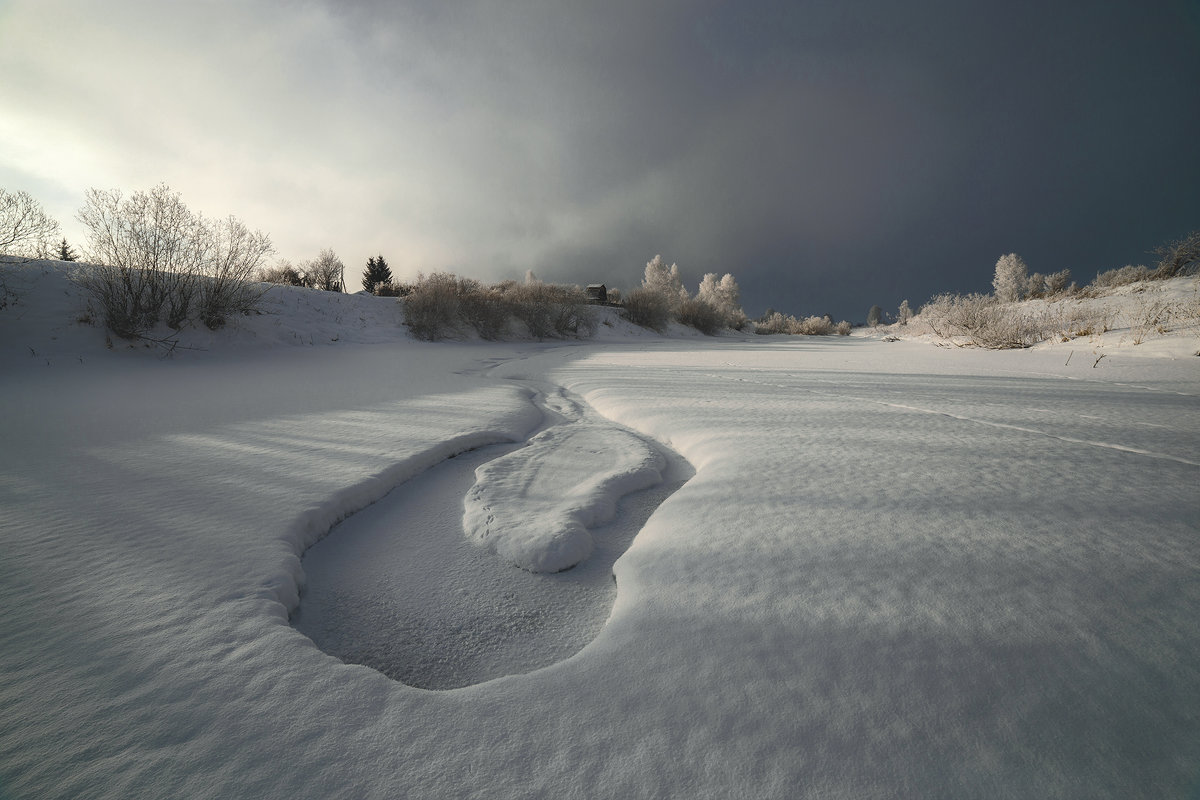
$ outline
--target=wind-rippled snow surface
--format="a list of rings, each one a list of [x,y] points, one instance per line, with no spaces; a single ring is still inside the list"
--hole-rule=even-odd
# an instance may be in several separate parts
[[[439,797],[1188,798],[1200,784],[1200,362],[1110,353],[1098,366],[1058,349],[1016,353],[971,352],[855,338],[604,342],[567,347],[430,345],[408,342],[195,353],[163,361],[147,353],[97,348],[46,365],[11,338],[0,383],[0,547],[0,796],[16,798]],[[515,377],[561,387],[610,419],[675,448],[697,473],[657,509],[614,568],[619,591],[610,618],[583,651],[549,667],[453,691],[423,691],[328,655],[287,623],[298,597],[301,553],[333,524],[459,450],[528,437],[541,419]]]

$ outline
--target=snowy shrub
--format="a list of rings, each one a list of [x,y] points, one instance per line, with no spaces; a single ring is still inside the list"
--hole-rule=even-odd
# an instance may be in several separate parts
[[[118,191],[89,190],[77,218],[88,231],[87,257],[94,265],[81,270],[77,279],[101,306],[107,328],[126,339],[140,337],[161,321],[176,330],[194,313],[210,328],[220,327],[230,313],[248,313],[257,303],[260,294],[248,286],[261,262],[273,249],[266,234],[250,231],[233,216],[212,222],[193,212],[164,184],[146,193],[137,191],[126,198]]]
[[[494,287],[494,294],[504,304],[505,312],[523,323],[530,336],[541,339],[583,335],[589,335],[595,331],[595,318],[584,291],[576,286],[549,284],[534,279],[523,284],[508,280]]]
[[[1100,288],[1113,288],[1148,280],[1152,272],[1145,265],[1127,265],[1120,268],[1113,269],[1097,274],[1091,285]]]
[[[1194,273],[1200,268],[1200,231],[1193,231],[1180,239],[1155,248],[1154,253],[1160,257],[1160,262],[1151,276],[1155,279],[1166,279]]]
[[[459,282],[455,275],[447,273],[435,273],[428,276],[420,275],[403,303],[405,321],[416,338],[433,341],[458,333],[460,309],[459,296]]]
[[[812,316],[802,319],[776,312],[769,312],[755,324],[755,333],[761,335],[785,334],[790,335],[828,335],[835,332],[841,335],[849,335],[852,328],[850,322],[844,321],[835,325],[829,316]]]
[[[1133,345],[1140,345],[1151,333],[1165,334],[1168,330],[1168,326],[1172,318],[1174,309],[1170,303],[1160,300],[1142,300],[1133,312],[1130,327]]]
[[[459,278],[447,272],[421,277],[412,288],[402,287],[397,291],[407,292],[404,299],[406,322],[417,338],[434,340],[456,335],[468,326],[485,340],[503,339],[511,333],[513,319],[519,320],[533,337],[540,339],[590,335],[595,329],[595,320],[583,290],[575,286],[563,286],[538,282],[520,284],[509,280],[488,288],[473,279]]]
[[[303,287],[309,285],[306,276],[286,260],[281,260],[274,266],[260,269],[256,277],[261,282]]]
[[[1071,284],[1071,273],[1069,269],[1065,269],[1045,276],[1044,282],[1045,292],[1047,296],[1054,296],[1062,294],[1067,291]]]
[[[676,312],[676,318],[680,323],[692,327],[706,335],[712,336],[719,332],[724,326],[724,315],[714,306],[701,298],[689,298],[681,303]]]
[[[476,280],[465,278],[457,278],[455,287],[458,303],[458,314],[459,320],[472,328],[484,340],[498,340],[506,337],[510,327],[510,317],[508,304],[498,292],[486,288]]]
[[[795,326],[795,330],[788,332],[804,335],[827,335],[833,332],[834,328],[834,324],[830,318],[825,316],[811,316],[799,321]]]
[[[1061,338],[1070,339],[1081,336],[1092,336],[1112,330],[1112,312],[1110,308],[1081,305],[1068,305],[1059,307],[1057,317],[1051,320]]]
[[[40,258],[50,256],[52,251],[49,243],[59,235],[59,223],[47,214],[33,197],[24,191],[10,192],[0,187],[0,253]]]
[[[919,314],[914,320],[939,337],[962,344],[990,349],[1010,349],[1025,348],[1059,335],[1064,336],[1085,335],[1100,327],[1107,331],[1107,321],[1103,313],[1079,308],[1064,311],[1059,305],[1003,303],[991,296],[979,294],[962,295],[944,294],[935,297],[922,307]]]
[[[1010,253],[999,258],[996,264],[993,282],[995,297],[1004,302],[1013,302],[1022,299],[1027,284],[1027,267],[1024,261],[1015,253]]]
[[[671,305],[665,296],[656,290],[643,286],[629,292],[622,303],[622,314],[626,319],[634,324],[659,332],[664,330],[671,317]]]
[[[759,335],[772,335],[789,333],[789,321],[794,323],[795,317],[786,317],[781,312],[773,311],[767,311],[755,324],[754,332]]]

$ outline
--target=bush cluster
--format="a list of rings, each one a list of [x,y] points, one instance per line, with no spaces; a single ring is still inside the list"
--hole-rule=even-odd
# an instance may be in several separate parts
[[[541,339],[591,335],[595,329],[595,321],[584,291],[578,287],[539,283],[521,284],[511,280],[488,287],[472,279],[460,278],[447,272],[420,276],[403,300],[406,323],[417,338],[435,340],[459,336],[471,329],[483,339],[495,340],[507,337],[516,329],[523,328],[529,337]]]
[[[800,318],[778,312],[773,312],[758,321],[755,327],[755,333],[762,335],[784,334],[793,335],[829,335],[834,333],[848,337],[852,329],[852,324],[845,320],[835,324],[829,316],[812,316]]]
[[[1144,265],[1126,265],[1126,266],[1105,271],[1098,274],[1090,285],[1099,288],[1114,288],[1151,279],[1152,271]]]
[[[1088,309],[1075,304],[1040,304],[1004,303],[989,295],[977,294],[962,295],[944,294],[935,297],[922,307],[915,321],[940,338],[986,349],[1014,349],[1027,348],[1052,338],[1070,338],[1104,332],[1110,329],[1112,323],[1110,313],[1102,309]]]
[[[725,325],[725,319],[719,310],[709,302],[698,298],[688,298],[681,302],[676,313],[676,319],[681,323],[691,327],[706,335],[716,335]]]
[[[660,292],[652,288],[643,286],[631,290],[624,299],[622,313],[625,319],[636,325],[658,332],[664,331],[671,318],[672,312],[670,300]]]
[[[161,321],[176,330],[193,318],[213,329],[222,326],[230,315],[252,311],[262,294],[251,284],[254,273],[273,248],[267,235],[250,230],[233,216],[213,221],[191,211],[165,184],[147,192],[136,192],[125,198],[119,191],[89,190],[77,218],[87,229],[86,257],[92,264],[78,272],[78,279],[100,306],[107,328],[122,338],[140,338]]]
[[[684,288],[678,265],[667,266],[661,255],[657,255],[646,264],[642,285],[628,293],[622,303],[624,318],[637,325],[659,332],[663,331],[672,319],[708,335],[713,335],[726,328],[741,330],[748,321],[740,305],[740,290],[731,273],[719,278],[716,273],[708,273],[703,276],[694,297]],[[610,299],[614,300],[622,296],[616,290],[609,290]]]

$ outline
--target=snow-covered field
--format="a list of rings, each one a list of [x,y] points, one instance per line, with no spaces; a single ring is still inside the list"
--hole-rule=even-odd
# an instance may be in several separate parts
[[[174,354],[107,341],[57,263],[4,267],[7,302],[0,322],[0,798],[256,797],[1185,798],[1200,792],[1200,360],[1195,336],[1150,350],[1119,341],[1058,343],[1025,351],[985,352],[859,335],[829,338],[650,336],[609,317],[593,342],[414,343],[391,300],[272,288],[263,311],[217,332],[185,331]],[[367,596],[372,604],[313,624],[373,641],[372,657],[404,660],[403,636],[430,648],[413,668],[435,683],[440,663],[456,689],[420,689],[326,653],[304,634],[306,549],[330,606]],[[565,554],[583,563],[563,573],[518,570]],[[571,543],[554,540],[553,517]]]

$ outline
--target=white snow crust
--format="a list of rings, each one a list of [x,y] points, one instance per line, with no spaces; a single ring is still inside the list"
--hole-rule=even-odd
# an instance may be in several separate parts
[[[625,495],[660,483],[665,457],[639,437],[571,408],[570,418],[532,437],[526,446],[482,465],[476,469],[476,481],[466,495],[463,525],[466,532],[503,559],[530,572],[558,572],[575,566],[590,555],[595,545],[587,529],[613,519],[618,499]]]
[[[873,338],[653,337],[602,324],[598,341],[537,344],[421,343],[409,340],[390,301],[272,289],[264,312],[215,331],[187,331],[170,359],[160,349],[106,342],[60,264],[4,266],[10,300],[0,319],[0,798],[754,797],[759,798],[1189,798],[1200,786],[1200,361],[1194,336],[1171,351],[1106,341],[1103,360],[1070,358],[1067,343],[1017,352],[972,351]],[[523,442],[547,422],[535,399],[559,393],[614,424],[675,448],[696,473],[657,508],[615,566],[616,604],[587,646],[542,668],[439,692],[415,687],[325,653],[289,622],[304,583],[301,555],[334,525],[456,453],[498,442]],[[471,615],[418,601],[380,608],[432,628],[471,624]],[[550,454],[540,467],[516,463],[533,482],[566,467]],[[488,491],[504,503],[497,474]]]

